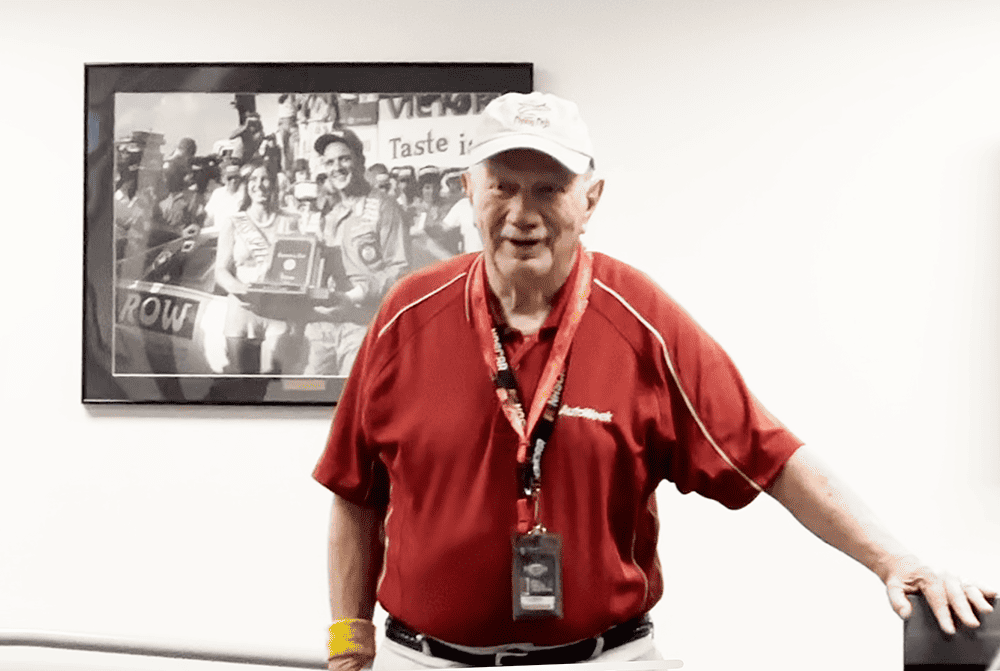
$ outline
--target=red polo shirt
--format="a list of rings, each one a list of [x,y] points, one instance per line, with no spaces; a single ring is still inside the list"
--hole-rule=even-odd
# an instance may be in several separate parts
[[[517,642],[554,645],[589,637],[649,610],[662,595],[662,577],[656,550],[658,524],[654,492],[661,479],[671,480],[681,492],[697,491],[733,509],[745,505],[770,484],[800,442],[755,401],[728,356],[690,317],[642,273],[605,255],[595,254],[589,304],[580,321],[569,355],[562,408],[543,458],[541,509],[546,527],[563,538],[564,618],[525,622],[512,622],[511,545],[517,519],[517,436],[501,410],[470,315],[470,268],[477,255],[464,255],[401,280],[390,293],[369,330],[337,409],[328,444],[313,477],[350,502],[387,509],[385,520],[386,549],[377,595],[385,610],[419,632],[457,644],[483,646]],[[559,296],[553,314],[537,336],[508,350],[524,393],[536,385],[565,296]]]

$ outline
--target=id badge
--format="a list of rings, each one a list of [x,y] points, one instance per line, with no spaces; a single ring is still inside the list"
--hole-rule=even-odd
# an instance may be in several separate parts
[[[558,535],[546,533],[534,533],[514,538],[512,575],[513,599],[513,620],[520,620],[550,617],[563,618],[563,605],[561,563],[561,539]]]

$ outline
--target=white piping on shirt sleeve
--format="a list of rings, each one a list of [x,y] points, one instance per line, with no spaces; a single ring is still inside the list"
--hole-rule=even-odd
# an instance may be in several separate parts
[[[623,305],[648,330],[652,333],[661,346],[666,364],[690,413],[704,436],[715,451],[724,462],[737,473],[758,492],[764,492],[763,488],[736,466],[732,459],[724,452],[709,432],[684,389],[680,379],[676,371],[662,335],[645,319],[620,295],[597,278],[594,278],[594,283],[604,289]]]
[[[430,292],[401,308],[383,327],[378,333],[377,338],[380,338],[404,312],[412,308],[436,294],[442,291],[449,286],[466,275],[466,272],[462,272],[444,284]]]

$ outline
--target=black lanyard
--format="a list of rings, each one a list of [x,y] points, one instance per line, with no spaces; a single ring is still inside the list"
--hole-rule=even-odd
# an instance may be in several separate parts
[[[560,408],[568,358],[529,440],[532,450],[530,460],[526,463],[518,465],[519,484],[525,497],[535,496],[540,488],[542,455],[554,429],[555,422]],[[523,415],[523,406],[515,374],[509,364],[497,330],[494,325],[493,330],[496,357],[497,373],[494,377],[494,383],[497,388],[505,390]]]

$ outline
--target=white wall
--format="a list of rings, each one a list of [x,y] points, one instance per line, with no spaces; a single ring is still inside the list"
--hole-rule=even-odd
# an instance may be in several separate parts
[[[613,3],[554,1],[192,2],[153,2],[5,2],[0,9],[4,221],[5,367],[0,403],[5,421],[0,468],[0,626],[113,634],[155,641],[322,655],[328,616],[325,593],[325,529],[329,496],[308,477],[328,429],[329,411],[313,409],[85,408],[79,403],[84,63],[138,61],[532,61],[538,87],[577,100],[590,124],[608,187],[586,241],[649,272],[728,349],[763,402],[847,478],[900,537],[931,560],[1000,585],[1000,463],[998,435],[1000,307],[1000,4],[990,1],[726,0]],[[902,629],[872,574],[813,539],[766,496],[739,513],[677,492],[667,483],[660,489],[667,596],[654,611],[661,650],[693,669],[899,669]]]

